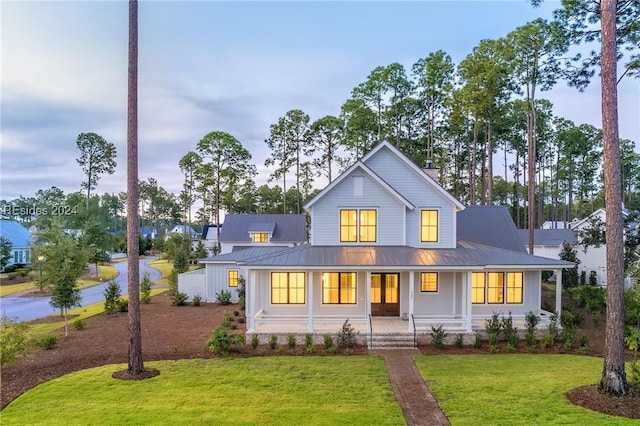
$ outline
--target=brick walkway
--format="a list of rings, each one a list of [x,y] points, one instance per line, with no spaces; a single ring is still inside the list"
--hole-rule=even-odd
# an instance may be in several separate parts
[[[416,349],[386,349],[382,350],[369,351],[370,354],[380,355],[384,358],[390,382],[399,405],[409,426],[416,425],[451,425],[443,413],[434,397],[429,391],[412,358],[412,357],[421,353]]]

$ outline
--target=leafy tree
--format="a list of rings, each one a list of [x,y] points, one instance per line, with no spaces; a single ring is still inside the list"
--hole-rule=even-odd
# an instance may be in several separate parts
[[[195,201],[196,179],[196,175],[197,169],[202,165],[202,158],[197,153],[190,151],[180,159],[179,164],[180,169],[184,175],[185,179],[183,185],[183,189],[179,197],[184,212],[184,216],[188,223],[191,223],[191,207]]]
[[[93,220],[87,223],[84,227],[80,241],[86,250],[88,255],[88,261],[94,263],[96,267],[96,275],[98,275],[98,262],[109,262],[109,248],[112,247],[112,238],[104,226],[100,225],[97,221]]]
[[[343,144],[348,156],[338,159],[342,169],[346,169],[351,164],[368,152],[377,143],[376,116],[374,111],[361,99],[348,99],[342,106],[340,117],[344,123],[344,140]]]
[[[29,325],[25,323],[16,323],[6,316],[4,314],[1,319],[0,328],[0,365],[11,364],[15,363],[20,356],[25,357],[28,353]]]
[[[0,237],[0,270],[4,270],[5,267],[9,264],[11,257],[11,252],[12,246],[11,241],[4,237]]]
[[[95,189],[102,173],[113,174],[116,166],[116,148],[114,144],[108,142],[102,137],[94,133],[81,133],[78,137],[76,143],[80,153],[80,157],[76,160],[81,167],[87,179],[80,187],[86,189],[87,193],[87,203],[90,197],[91,190]]]
[[[578,286],[579,283],[578,278],[578,265],[580,261],[577,257],[577,251],[568,243],[564,243],[561,251],[559,254],[559,258],[566,261],[570,262],[574,262],[576,265],[572,268],[564,268],[562,271],[562,280],[563,286],[569,288]]]

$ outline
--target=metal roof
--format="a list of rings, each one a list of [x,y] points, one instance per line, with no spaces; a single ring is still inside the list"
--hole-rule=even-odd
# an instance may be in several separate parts
[[[503,268],[536,269],[570,267],[572,263],[559,260],[529,255],[525,253],[507,250],[459,240],[456,249],[423,249],[404,246],[319,246],[305,245],[270,251],[257,251],[251,248],[204,260],[207,261],[235,261],[250,267],[281,267],[300,269],[353,267],[382,268],[415,268],[452,269]]]
[[[24,248],[29,247],[31,240],[31,234],[29,230],[22,225],[16,221],[10,220],[0,220],[0,235],[7,239],[11,242],[12,248]]]
[[[572,229],[534,229],[534,245],[549,246],[560,246],[566,243],[573,245],[577,244],[576,232]],[[517,232],[523,246],[528,246],[529,242],[529,230],[525,229],[519,229]]]
[[[198,261],[201,263],[214,263],[219,262],[223,263],[234,262],[239,262],[246,261],[253,258],[257,258],[262,256],[271,255],[284,250],[288,247],[278,246],[255,246],[253,247],[234,247],[233,252],[205,258]]]
[[[527,252],[518,235],[517,230],[509,212],[505,206],[468,206],[457,213],[457,239],[505,249],[525,253]]]
[[[270,222],[268,223],[251,223],[248,230],[250,232],[262,232],[273,233],[275,229],[276,225],[275,222]]]
[[[220,242],[248,242],[251,240],[249,231],[256,232],[254,227],[269,224],[273,225],[273,229],[271,238],[271,242],[303,243],[307,240],[306,235],[306,224],[305,215],[299,214],[227,214],[221,227],[220,238]]]

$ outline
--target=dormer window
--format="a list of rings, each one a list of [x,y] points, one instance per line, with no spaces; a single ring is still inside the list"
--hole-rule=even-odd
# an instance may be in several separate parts
[[[252,236],[253,242],[256,243],[267,243],[269,239],[268,237],[268,233],[253,233]]]
[[[249,228],[249,233],[252,243],[257,244],[264,244],[269,243],[275,231],[276,223],[252,223]]]

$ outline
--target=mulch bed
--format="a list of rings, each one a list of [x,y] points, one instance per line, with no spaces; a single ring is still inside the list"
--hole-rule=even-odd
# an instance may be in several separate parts
[[[13,365],[3,366],[1,373],[0,408],[4,407],[23,393],[39,384],[72,372],[108,364],[127,364],[129,335],[127,314],[123,313],[117,316],[97,315],[86,319],[86,330],[69,329],[69,335],[65,338],[63,329],[56,332],[59,338],[57,347],[52,350],[35,349],[30,355]],[[233,315],[236,305],[203,304],[199,307],[189,306],[172,306],[166,292],[152,298],[152,303],[141,306],[142,351],[144,361],[168,360],[218,357],[203,347],[215,328],[222,324],[225,314]],[[567,393],[567,398],[578,405],[608,414],[640,419],[640,394],[630,398],[610,398],[598,393],[594,385],[573,390]],[[308,356],[328,355],[320,344],[312,355],[300,346],[292,351],[282,345],[274,350],[263,345],[254,350],[248,344],[244,351],[231,356],[262,356],[285,355]],[[450,346],[438,350],[431,346],[421,347],[422,354],[487,354],[487,348],[478,349],[468,346],[461,348]],[[36,323],[61,320],[54,316],[31,322]],[[246,325],[235,322],[238,328],[232,332],[244,333]],[[366,354],[368,349],[358,346],[353,354]],[[597,349],[592,349],[586,354],[598,356],[600,347],[593,345]],[[523,347],[517,352],[528,352]]]

